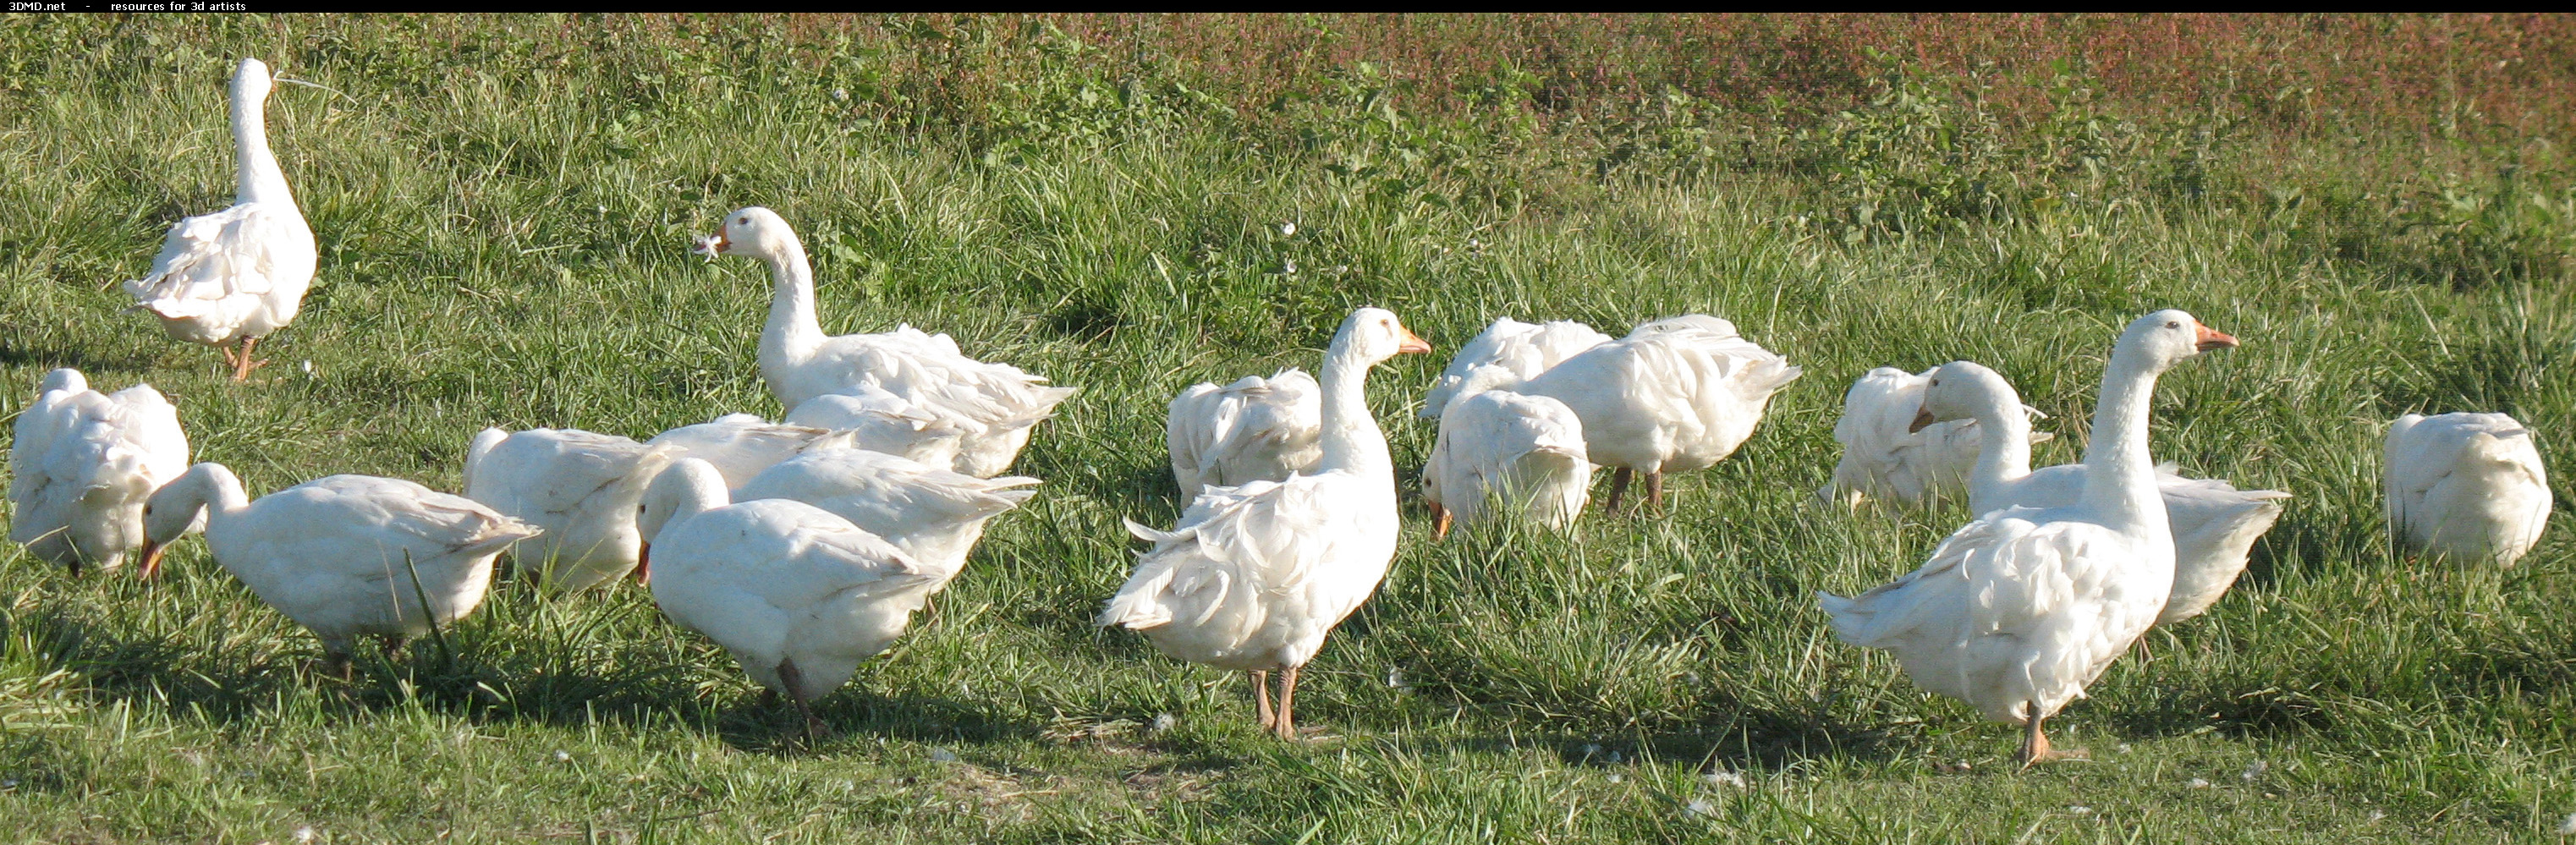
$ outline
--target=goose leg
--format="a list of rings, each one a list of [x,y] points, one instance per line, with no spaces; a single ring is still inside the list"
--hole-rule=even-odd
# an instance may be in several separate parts
[[[2027,719],[2024,742],[2017,758],[2025,769],[2034,764],[2069,759],[2083,759],[2089,756],[2082,749],[2055,750],[2043,731],[2044,717],[2040,716],[2040,704],[2034,700],[2026,705],[2031,716]]]
[[[377,639],[382,650],[389,660],[404,648],[408,641],[406,637],[399,635],[380,635]]]
[[[1255,689],[1257,714],[1261,728],[1266,731],[1275,729],[1276,715],[1272,707],[1270,694],[1269,673],[1264,670],[1252,670],[1247,673]]]
[[[324,656],[320,666],[323,672],[345,681],[354,680],[353,659],[347,643],[326,643]]]
[[[268,363],[264,361],[254,360],[252,350],[258,338],[252,337],[243,337],[240,342],[237,356],[228,356],[235,366],[234,381],[244,381],[251,370]]]
[[[808,742],[818,741],[828,735],[829,731],[813,713],[805,693],[801,671],[793,664],[792,657],[781,661],[777,668],[778,676],[785,687],[784,695],[793,705],[803,719],[803,738]]]
[[[1297,734],[1293,719],[1293,697],[1301,667],[1290,667],[1284,670],[1277,712],[1276,735],[1283,740],[1293,740],[1297,738]]]
[[[1437,503],[1431,503],[1435,518],[1435,541],[1445,541],[1445,537],[1451,527],[1453,519],[1453,512],[1447,508]]]
[[[1608,514],[1617,512],[1620,501],[1630,481],[1632,474],[1632,469],[1621,467],[1614,470],[1612,487],[1603,505],[1603,511]]]
[[[1647,502],[1650,508],[1660,509],[1663,501],[1663,473],[1658,471],[1646,473]]]

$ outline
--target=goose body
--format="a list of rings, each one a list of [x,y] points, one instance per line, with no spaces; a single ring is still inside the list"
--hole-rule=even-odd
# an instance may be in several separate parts
[[[141,384],[107,395],[91,389],[82,373],[66,367],[45,374],[36,400],[20,413],[14,425],[9,494],[15,510],[9,537],[39,558],[71,567],[76,574],[85,566],[111,570],[122,564],[126,552],[145,543],[142,515],[148,496],[186,470],[190,447],[173,406],[150,385]]]
[[[1853,644],[1889,650],[1919,687],[1968,702],[1989,718],[2026,727],[2020,758],[2027,763],[2054,758],[2041,723],[2083,692],[2159,615],[2172,588],[2175,549],[2157,495],[2147,448],[2148,409],[2157,374],[2205,349],[2232,347],[2235,341],[2179,311],[2160,311],[2130,323],[2113,351],[2095,415],[2081,496],[2074,503],[2050,508],[2008,508],[1985,514],[1942,541],[1923,568],[1851,599],[1819,593],[1836,635]]]
[[[1321,392],[1313,377],[1296,368],[1285,368],[1270,377],[1248,376],[1224,386],[1201,382],[1181,392],[1167,405],[1167,445],[1178,488],[1187,496],[1209,486],[1234,486],[1258,480],[1279,481],[1298,471],[1309,469],[1321,458]]]
[[[1098,624],[1134,629],[1169,657],[1253,673],[1264,726],[1284,738],[1294,737],[1293,698],[1297,671],[1319,651],[1327,634],[1372,594],[1390,562],[1400,533],[1393,470],[1384,438],[1365,406],[1364,383],[1368,368],[1397,354],[1429,350],[1387,311],[1363,307],[1346,319],[1328,351],[1321,373],[1322,456],[1311,474],[1201,490],[1170,532],[1128,522],[1129,532],[1153,545],[1097,618]],[[1267,672],[1285,672],[1277,714],[1269,708]]]
[[[808,704],[844,684],[864,659],[883,652],[900,636],[939,579],[891,543],[822,508],[785,498],[730,502],[722,476],[705,461],[687,457],[673,462],[648,488],[640,523],[650,540],[653,597],[665,615],[677,625],[705,635],[732,654],[752,681],[782,694],[806,716],[808,734],[820,731]]]
[[[1935,369],[1916,374],[1887,366],[1870,370],[1847,390],[1843,412],[1832,433],[1844,449],[1830,483],[1816,492],[1820,500],[1838,500],[1853,506],[1866,499],[1877,499],[1908,508],[1930,508],[1941,502],[1966,498],[1967,478],[1977,459],[1984,431],[1974,419],[1946,420],[1919,427],[1912,425],[1923,404],[1922,395]],[[2025,447],[2054,438],[2048,433],[2031,433]]]
[[[1613,508],[1631,472],[1646,474],[1650,499],[1659,500],[1663,473],[1703,469],[1732,454],[1753,433],[1771,397],[1802,373],[1782,357],[1740,337],[1728,320],[1695,314],[1644,323],[1620,339],[1592,347],[1539,374],[1517,389],[1522,394],[1553,397],[1572,409],[1582,423],[1589,460],[1618,470],[1608,506]]]
[[[709,463],[731,485],[743,484],[762,471],[811,447],[848,445],[849,437],[824,429],[799,425],[773,424],[751,414],[729,414],[709,422],[666,430],[642,445],[667,451],[671,459],[696,458]]]
[[[155,315],[173,339],[218,347],[235,369],[235,380],[243,379],[254,365],[250,350],[256,340],[292,322],[318,265],[318,249],[265,136],[264,103],[274,84],[265,64],[247,57],[238,66],[231,84],[231,127],[235,139],[238,176],[235,204],[219,212],[182,219],[172,226],[149,274],[124,284],[139,309]]]
[[[641,541],[634,519],[645,483],[670,459],[670,453],[627,438],[573,429],[531,429],[513,433],[490,427],[473,438],[465,466],[465,496],[544,532],[514,548],[517,562],[540,573],[549,588],[578,591],[621,576],[636,568]]]
[[[1524,382],[1582,352],[1613,339],[1577,321],[1552,321],[1535,325],[1500,316],[1481,333],[1463,345],[1425,395],[1419,415],[1435,419],[1443,414],[1473,370],[1486,366],[1499,366],[1514,376],[1513,384]]]
[[[1517,380],[1514,374],[1500,367],[1479,367],[1463,380],[1440,419],[1437,441],[1422,471],[1423,492],[1438,512],[1438,532],[1444,536],[1452,520],[1472,526],[1504,512],[1516,512],[1531,523],[1562,530],[1579,514],[1588,496],[1593,466],[1587,458],[1581,421],[1572,410],[1554,398],[1521,394],[1501,388]]]
[[[982,428],[974,422],[939,413],[935,408],[920,406],[876,385],[856,385],[839,392],[814,397],[799,405],[781,421],[787,424],[849,433],[851,446],[941,467],[954,467],[967,432]]]
[[[152,496],[147,516],[146,568],[156,565],[160,551],[202,516],[207,546],[213,557],[266,603],[316,634],[333,662],[345,668],[353,638],[367,634],[397,641],[469,615],[484,598],[494,558],[511,544],[539,535],[539,529],[463,497],[440,493],[409,481],[360,475],[333,475],[248,500],[237,477],[221,464],[201,462]]]
[[[900,548],[935,579],[933,591],[955,577],[990,519],[1019,506],[1036,492],[1025,488],[1041,483],[1032,477],[980,478],[888,454],[856,448],[820,448],[807,451],[763,471],[733,491],[732,500],[785,499],[803,502],[828,511]]]
[[[2410,547],[2469,560],[2491,560],[2510,566],[2537,544],[2549,515],[2551,496],[2531,430],[2507,414],[2462,412],[2430,416],[2409,413],[2393,423],[2385,441],[2385,480],[2389,521]]]
[[[701,240],[700,249],[711,255],[738,255],[761,259],[771,266],[775,282],[774,300],[759,346],[759,363],[766,384],[790,414],[811,399],[865,385],[880,388],[945,419],[968,422],[953,468],[972,475],[989,476],[1005,471],[1029,438],[1032,427],[1052,414],[1055,406],[1075,393],[1010,365],[977,361],[963,355],[948,335],[925,333],[906,324],[883,334],[824,335],[819,323],[810,264],[800,241],[784,219],[766,208],[750,207],[729,215],[721,233]]]
[[[2223,480],[2183,478],[2168,465],[2159,465],[2154,477],[2175,546],[2175,570],[2171,594],[2156,623],[2167,624],[2202,614],[2222,597],[2247,566],[2253,544],[2275,524],[2292,494],[2273,490],[2240,490]],[[1924,391],[1919,420],[1975,420],[1988,431],[2001,432],[2001,443],[1981,450],[1969,478],[1971,512],[1982,514],[2013,507],[2048,508],[2070,505],[2081,498],[2086,476],[2085,464],[2067,464],[2031,471],[2028,429],[2026,410],[2013,387],[1996,372],[1972,362],[1952,362],[1932,371],[1934,386]]]

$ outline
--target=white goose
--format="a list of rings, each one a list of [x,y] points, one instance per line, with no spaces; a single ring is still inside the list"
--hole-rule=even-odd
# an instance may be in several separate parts
[[[1909,508],[1930,508],[1940,502],[1958,500],[1967,488],[1967,475],[1976,462],[1984,430],[1974,419],[1945,420],[1926,426],[1914,426],[1916,416],[1924,408],[1923,393],[1935,370],[1916,374],[1882,366],[1869,371],[1847,390],[1843,414],[1832,433],[1844,449],[1830,483],[1816,492],[1820,501],[1839,500],[1852,507],[1871,497]],[[2053,433],[2030,433],[2024,447],[2053,439]],[[2036,409],[2025,409],[2029,415],[2040,416]]]
[[[967,432],[982,428],[969,420],[938,413],[935,409],[918,405],[875,385],[856,385],[839,392],[816,397],[799,405],[782,420],[784,424],[848,432],[854,447],[899,456],[934,466],[953,467]]]
[[[770,423],[752,414],[728,414],[707,423],[678,427],[664,432],[645,442],[643,446],[663,448],[673,458],[696,458],[710,463],[731,485],[740,485],[764,470],[809,448],[848,445],[852,437],[821,428]]]
[[[733,491],[732,500],[789,499],[820,507],[899,547],[937,580],[930,587],[934,593],[961,570],[968,554],[982,534],[987,521],[1026,502],[1036,492],[1025,487],[1041,483],[1037,478],[1010,476],[985,479],[883,453],[855,448],[815,448],[768,468]]]
[[[671,459],[671,450],[649,447],[628,438],[573,429],[533,429],[512,433],[489,427],[472,439],[464,470],[465,495],[505,515],[537,527],[545,533],[513,551],[520,564],[534,570],[548,588],[564,592],[585,589],[629,573],[638,565],[640,538],[634,519],[645,484]]]
[[[240,381],[260,362],[253,359],[255,341],[293,321],[319,260],[315,241],[267,142],[263,106],[273,86],[267,66],[255,58],[243,58],[232,78],[230,123],[235,142],[238,174],[236,204],[220,212],[182,219],[171,227],[150,274],[123,284],[140,309],[155,314],[173,339],[217,347]]]
[[[1969,477],[1970,510],[1981,515],[2008,507],[2053,508],[2079,502],[2087,476],[2084,464],[2067,464],[2031,471],[2027,415],[2016,391],[2002,376],[1981,365],[1960,360],[1935,369],[1923,396],[1916,424],[1934,424],[1943,420],[1974,420],[1982,429],[2003,434],[2000,446],[1981,450]],[[2222,598],[2247,565],[2252,545],[2275,524],[2291,494],[2272,490],[2240,490],[2222,480],[2185,478],[2160,465],[2155,479],[2175,548],[2175,567],[2170,597],[2155,623],[2161,626],[2199,615]]]
[[[846,682],[862,661],[883,651],[904,631],[939,579],[889,542],[813,505],[781,498],[730,502],[723,477],[704,460],[682,458],[663,471],[648,488],[639,520],[656,570],[651,586],[656,603],[673,623],[705,635],[734,655],[747,675],[767,689],[783,694],[803,717],[809,739],[825,732],[809,704]]]
[[[1314,466],[1321,457],[1321,392],[1313,377],[1296,368],[1284,368],[1268,379],[1250,375],[1224,386],[1203,382],[1187,388],[1169,402],[1167,414],[1167,445],[1178,487],[1184,495],[1194,496],[1206,486],[1235,486],[1257,480],[1277,481]]]
[[[1501,498],[1506,509],[1519,512],[1532,523],[1561,530],[1578,515],[1586,501],[1594,467],[1587,458],[1581,422],[1572,410],[1551,397],[1523,395],[1505,389],[1519,380],[1514,372],[1499,366],[1476,367],[1458,385],[1440,420],[1437,441],[1422,471],[1423,489],[1436,514],[1435,536],[1444,539],[1453,519],[1472,526],[1494,514],[1492,499]]]
[[[1552,321],[1536,325],[1500,316],[1486,329],[1463,345],[1425,395],[1419,415],[1428,418],[1440,418],[1471,372],[1481,366],[1500,366],[1515,376],[1513,383],[1524,382],[1582,352],[1613,339],[1577,321]]]
[[[1779,355],[1741,338],[1730,321],[1695,314],[1643,323],[1621,339],[1593,347],[1530,379],[1517,392],[1559,399],[1581,419],[1590,461],[1616,469],[1605,509],[1615,509],[1633,473],[1645,474],[1648,502],[1660,505],[1663,473],[1704,469],[1732,454],[1754,432],[1771,396],[1802,374]]]
[[[17,416],[10,460],[10,497],[15,509],[9,536],[39,558],[69,567],[76,576],[85,565],[107,570],[120,566],[127,551],[144,543],[142,512],[150,494],[185,471],[190,448],[173,406],[151,386],[143,383],[108,395],[91,390],[80,371],[64,367],[45,374],[37,399]]]
[[[1299,669],[1318,652],[1327,634],[1373,593],[1392,558],[1400,531],[1393,469],[1384,437],[1365,404],[1364,383],[1369,368],[1398,354],[1430,351],[1388,311],[1362,307],[1347,317],[1328,349],[1322,369],[1322,457],[1312,474],[1201,491],[1171,532],[1159,531],[1128,521],[1129,532],[1154,544],[1095,621],[1139,631],[1167,656],[1251,674],[1263,726],[1283,739],[1294,738],[1293,697]],[[1284,671],[1276,712],[1270,706],[1268,672]]]
[[[354,637],[377,635],[391,651],[403,640],[469,615],[484,598],[494,558],[512,543],[539,535],[540,530],[463,497],[433,491],[410,481],[358,475],[333,475],[248,501],[238,477],[221,464],[200,462],[152,496],[146,510],[145,570],[156,569],[161,552],[202,518],[207,546],[214,558],[270,606],[317,634],[325,650],[327,666],[346,676]]]
[[[2019,758],[2026,764],[2057,758],[2044,733],[2043,722],[2076,697],[2155,620],[2171,590],[2175,552],[2148,453],[2149,411],[2155,379],[2163,370],[2204,350],[2233,347],[2235,339],[2203,326],[2185,312],[2166,309],[2129,323],[2110,357],[2095,414],[2080,499],[2054,509],[2010,508],[1986,514],[1945,539],[1922,569],[1851,599],[1819,592],[1835,633],[1850,643],[1891,650],[1917,685],[1968,702],[1991,719],[2025,726]]]
[[[2385,480],[2389,521],[2410,547],[2469,560],[2491,560],[2511,566],[2539,542],[2550,511],[2551,496],[2532,432],[2508,414],[2459,412],[2432,416],[2407,414],[2391,425],[2385,444]]]
[[[963,356],[949,336],[926,334],[905,324],[892,332],[827,337],[819,325],[811,267],[800,241],[784,219],[769,209],[749,206],[730,215],[719,234],[700,239],[698,250],[709,255],[740,255],[767,261],[775,279],[774,299],[759,347],[760,368],[768,386],[790,413],[809,400],[860,385],[875,385],[947,418],[971,421],[977,428],[966,435],[954,468],[972,475],[989,476],[1005,471],[1028,439],[1032,427],[1052,414],[1054,407],[1075,392],[1008,365],[982,362]]]

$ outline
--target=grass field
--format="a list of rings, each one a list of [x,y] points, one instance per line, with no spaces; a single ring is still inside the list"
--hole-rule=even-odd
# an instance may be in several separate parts
[[[2558,18],[858,18],[193,18],[0,18],[0,294],[0,413],[15,413],[45,369],[76,365],[103,387],[150,381],[177,402],[198,457],[234,467],[254,495],[334,472],[385,474],[454,490],[468,436],[487,425],[576,427],[637,437],[734,411],[778,416],[752,360],[770,288],[757,264],[691,257],[688,240],[742,204],[778,208],[814,252],[827,331],[944,330],[970,353],[1081,386],[1014,468],[1046,481],[1029,507],[999,519],[934,614],[820,708],[840,736],[803,749],[721,650],[666,623],[632,584],[557,600],[506,574],[476,616],[398,655],[363,651],[352,683],[308,672],[319,646],[184,542],[159,583],[67,575],[12,548],[0,566],[0,841],[1227,842],[2553,842],[2576,830],[2576,339],[2576,179],[2565,153],[2576,80],[2576,30]],[[1179,509],[1160,438],[1164,400],[1189,383],[1314,364],[1343,313],[1386,306],[1439,349],[1380,368],[1371,393],[1407,485],[1435,432],[1411,413],[1445,357],[1495,316],[1583,320],[1612,333],[1657,315],[1713,312],[1806,369],[1735,458],[1674,480],[1663,514],[1585,517],[1577,531],[1434,543],[1416,501],[1387,582],[1310,666],[1298,715],[1330,733],[1292,745],[1259,734],[1241,677],[1163,659],[1136,636],[1088,624],[1133,559],[1120,517],[1166,526]],[[2094,759],[2015,772],[2012,730],[1914,688],[1887,657],[1833,639],[1812,593],[1862,589],[1913,568],[1966,513],[1847,513],[1810,504],[1838,456],[1830,433],[1845,385],[1869,368],[1976,359],[2008,375],[2060,435],[2039,461],[2075,459],[2109,342],[2126,319],[2184,307],[2245,345],[2184,364],[2159,385],[2154,451],[2192,472],[2297,495],[2234,591],[2206,616],[2148,636],[2152,660],[2124,659],[2051,726]],[[222,84],[240,54],[334,89],[280,88],[269,127],[324,256],[301,318],[259,349],[275,363],[234,385],[208,349],[171,342],[111,286],[146,269],[170,220],[228,204],[234,182]],[[2395,557],[2380,513],[2379,436],[2397,414],[2505,410],[2533,425],[2554,471],[2558,526],[2512,570]]]

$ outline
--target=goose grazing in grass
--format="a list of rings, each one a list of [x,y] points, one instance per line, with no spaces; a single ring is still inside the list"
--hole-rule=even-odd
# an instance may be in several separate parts
[[[10,498],[15,508],[9,536],[36,557],[67,566],[77,576],[85,566],[106,570],[120,566],[127,551],[144,544],[143,513],[148,496],[186,470],[190,447],[174,408],[158,391],[144,383],[107,395],[90,389],[82,372],[65,367],[48,372],[41,381],[38,398],[17,416],[10,459]]]
[[[1917,685],[1964,701],[1991,719],[2025,727],[2019,758],[2025,765],[2066,756],[2052,749],[2042,723],[2076,697],[2158,617],[2173,586],[2174,546],[2149,457],[2147,428],[2154,384],[2160,372],[2203,351],[2234,347],[2237,341],[2176,309],[2139,317],[2125,328],[2109,360],[2091,430],[2080,494],[2072,503],[2046,508],[2011,507],[1986,514],[1950,535],[1921,569],[1853,598],[1818,592],[1835,632],[1848,643],[1891,650]]]
[[[1553,397],[1572,409],[1581,421],[1590,461],[1616,469],[1605,509],[1616,509],[1633,473],[1644,474],[1648,503],[1660,505],[1664,473],[1703,469],[1731,455],[1752,434],[1772,396],[1802,374],[1783,357],[1742,338],[1728,320],[1695,314],[1644,323],[1620,339],[1594,346],[1537,375],[1519,388],[1521,394]]]
[[[562,592],[585,589],[629,573],[638,565],[640,540],[634,517],[645,485],[670,459],[671,451],[647,446],[628,438],[573,429],[531,429],[514,433],[488,427],[473,438],[464,469],[465,495],[505,515],[542,529],[543,534],[514,548],[515,560],[539,574],[546,587]]]
[[[1318,652],[1327,634],[1375,591],[1395,550],[1400,531],[1393,468],[1385,440],[1365,403],[1364,384],[1369,368],[1398,354],[1426,352],[1431,348],[1383,309],[1360,308],[1344,321],[1326,353],[1321,372],[1321,456],[1312,473],[1200,491],[1170,532],[1126,522],[1130,533],[1154,544],[1097,618],[1097,624],[1135,629],[1169,657],[1250,673],[1263,727],[1284,739],[1294,739],[1293,697],[1300,668]],[[1276,711],[1271,706],[1268,675],[1283,672]]]
[[[971,421],[945,416],[873,385],[856,385],[839,393],[827,394],[803,402],[782,420],[784,424],[848,432],[853,446],[940,467],[954,467],[964,438],[969,431],[981,428]]]
[[[1951,362],[1931,371],[1914,424],[1927,427],[1951,420],[1972,420],[1988,432],[2001,432],[2001,441],[1981,449],[1969,476],[1969,509],[1979,515],[2009,507],[2050,508],[2074,504],[2081,498],[2087,476],[2085,464],[2067,464],[2031,471],[2028,411],[2009,382],[1993,370],[1972,362]],[[2247,565],[2252,545],[2275,524],[2291,494],[2272,490],[2240,490],[2222,480],[2185,478],[2160,465],[2155,479],[2175,548],[2175,569],[2170,597],[2155,623],[2163,625],[2200,615],[2226,594]]]
[[[1178,489],[1191,497],[1207,486],[1235,486],[1257,480],[1276,481],[1313,467],[1321,457],[1321,392],[1313,377],[1296,368],[1284,368],[1267,379],[1250,375],[1224,386],[1203,382],[1184,390],[1168,403],[1167,444]]]
[[[947,334],[926,334],[905,324],[888,333],[825,336],[819,322],[811,268],[800,240],[782,217],[766,208],[748,207],[729,215],[719,234],[700,239],[698,249],[702,254],[749,256],[769,263],[775,280],[773,303],[759,346],[759,365],[768,387],[791,413],[809,400],[860,385],[877,386],[946,419],[968,420],[975,427],[965,435],[954,469],[987,477],[1005,471],[1028,440],[1032,427],[1052,414],[1055,406],[1076,392],[1008,365],[982,362],[963,356]]]
[[[855,448],[814,448],[767,469],[733,491],[733,500],[789,499],[820,507],[897,546],[936,579],[929,589],[935,593],[959,572],[989,519],[1019,506],[1036,493],[1026,488],[1041,482],[1035,478],[1014,476],[981,478],[883,453]]]
[[[731,502],[723,477],[706,461],[683,457],[667,468],[649,485],[639,519],[656,572],[650,586],[657,604],[673,623],[705,635],[732,654],[755,683],[786,697],[802,716],[809,740],[826,732],[809,704],[847,682],[862,661],[889,648],[941,579],[886,540],[816,506],[784,498]]]
[[[1440,419],[1437,441],[1422,471],[1423,489],[1436,514],[1435,536],[1444,540],[1453,520],[1473,526],[1499,513],[1492,507],[1499,498],[1504,510],[1517,511],[1532,523],[1561,530],[1579,514],[1587,498],[1593,466],[1587,458],[1581,422],[1571,409],[1551,397],[1518,394],[1507,389],[1518,381],[1518,374],[1499,366],[1475,367],[1459,385]]]
[[[2532,432],[2508,414],[2459,412],[2432,416],[2408,414],[2393,423],[2385,441],[2385,480],[2389,521],[2411,548],[2464,559],[2513,564],[2539,542],[2550,511],[2551,496]]]
[[[325,649],[326,667],[345,677],[349,671],[352,639],[363,634],[383,639],[386,649],[471,613],[485,596],[494,558],[513,543],[537,536],[541,530],[463,497],[437,492],[410,481],[359,475],[332,475],[249,500],[235,474],[219,463],[199,463],[151,496],[144,518],[147,537],[143,565],[147,574],[156,569],[163,550],[202,519],[207,546],[215,559],[269,605],[316,634]]]
[[[1590,348],[1612,341],[1610,337],[1576,321],[1553,321],[1537,324],[1526,323],[1500,316],[1484,331],[1464,344],[1426,393],[1419,416],[1436,419],[1443,414],[1473,370],[1485,366],[1499,366],[1515,376],[1515,383],[1527,380]]]
[[[319,260],[314,238],[295,201],[266,137],[263,106],[274,85],[266,64],[247,57],[238,66],[231,83],[231,123],[238,169],[236,202],[226,210],[179,220],[171,229],[149,275],[123,284],[140,309],[156,315],[171,338],[216,347],[233,368],[233,380],[242,380],[259,364],[251,352],[257,340],[294,320]]]
[[[1820,501],[1840,501],[1851,507],[1871,498],[1918,510],[1962,498],[1986,428],[1973,419],[1946,420],[1922,426],[1914,425],[1924,405],[1923,393],[1935,370],[1915,374],[1887,366],[1870,370],[1847,390],[1843,414],[1832,433],[1844,449],[1830,483],[1816,492]],[[2022,448],[2053,439],[2052,433],[2030,433]],[[2037,409],[2025,409],[2031,416],[2039,416]]]

